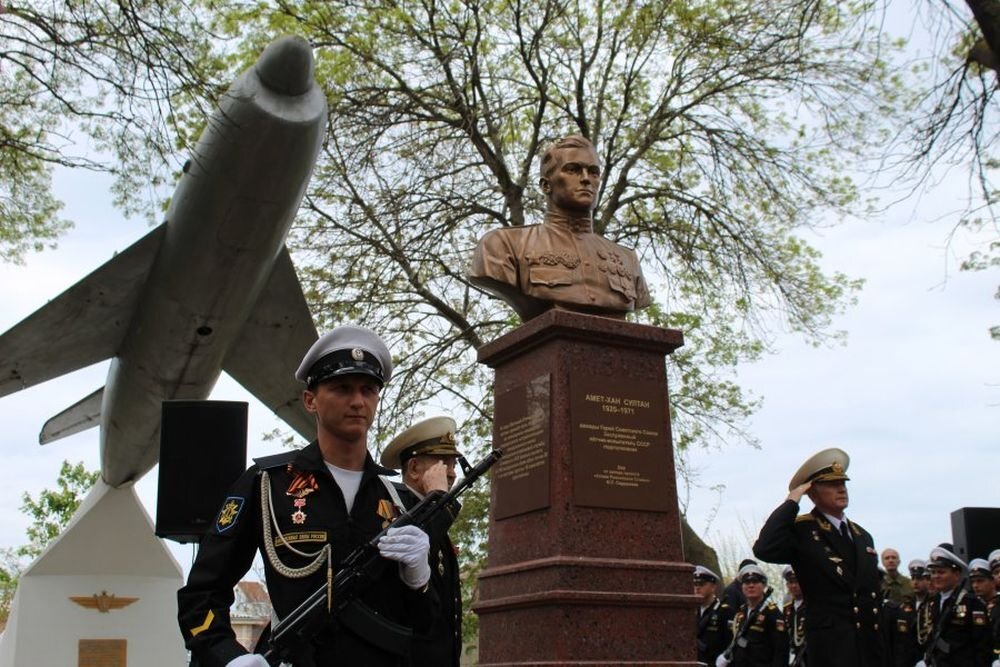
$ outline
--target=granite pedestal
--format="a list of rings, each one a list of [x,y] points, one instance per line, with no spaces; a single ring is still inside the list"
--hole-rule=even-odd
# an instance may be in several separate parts
[[[506,453],[492,473],[488,563],[479,578],[479,598],[473,609],[479,616],[479,664],[484,667],[540,665],[696,665],[695,620],[698,602],[692,591],[692,566],[683,562],[664,357],[683,344],[681,332],[561,310],[551,310],[479,349],[479,361],[496,369],[494,443]]]

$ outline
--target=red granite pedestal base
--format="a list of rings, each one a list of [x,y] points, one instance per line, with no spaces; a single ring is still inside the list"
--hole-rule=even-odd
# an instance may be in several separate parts
[[[553,309],[480,349],[478,359],[496,370],[494,441],[506,454],[492,474],[488,564],[479,577],[479,599],[473,608],[479,617],[479,664],[483,667],[542,665],[696,665],[695,612],[698,602],[692,591],[692,566],[682,562],[681,528],[677,502],[664,356],[683,344],[681,332]]]

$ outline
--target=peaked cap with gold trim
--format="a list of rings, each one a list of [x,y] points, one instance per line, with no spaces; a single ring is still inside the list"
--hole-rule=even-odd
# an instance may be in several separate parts
[[[381,464],[388,468],[401,469],[407,460],[418,455],[441,456],[460,456],[455,441],[456,422],[450,417],[440,416],[423,420],[411,426],[395,437],[381,454]]]
[[[804,463],[792,477],[788,488],[791,490],[807,482],[815,482],[846,481],[850,479],[846,474],[850,460],[849,456],[844,450],[837,448],[828,448],[813,455]]]

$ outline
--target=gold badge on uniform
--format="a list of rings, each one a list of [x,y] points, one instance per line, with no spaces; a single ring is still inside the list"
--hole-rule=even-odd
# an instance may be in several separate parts
[[[245,503],[244,497],[228,497],[224,502],[216,521],[216,529],[218,533],[223,533],[230,529],[234,526]]]
[[[387,528],[397,515],[395,509],[395,507],[391,501],[382,498],[379,502],[376,514],[383,518],[382,529]]]

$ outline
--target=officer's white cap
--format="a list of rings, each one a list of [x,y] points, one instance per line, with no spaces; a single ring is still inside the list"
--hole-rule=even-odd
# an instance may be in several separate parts
[[[702,582],[719,583],[720,578],[717,574],[708,568],[700,565],[695,566],[694,575],[694,580],[697,582]]]
[[[451,417],[440,416],[426,419],[411,426],[394,438],[382,453],[381,462],[383,466],[394,469],[400,469],[406,461],[417,455],[460,457],[455,441],[456,422]]]
[[[951,544],[943,543],[931,550],[928,562],[928,567],[948,567],[964,571],[968,568],[967,564],[952,551],[953,547]]]
[[[737,577],[739,581],[744,582],[748,577],[756,576],[762,579],[765,584],[767,581],[767,577],[763,570],[756,563],[752,563],[746,565],[740,569]]]
[[[829,448],[816,453],[804,462],[792,477],[788,489],[792,490],[808,481],[814,482],[846,481],[850,478],[845,474],[850,462],[849,456],[844,450],[837,448]]]
[[[982,577],[991,578],[991,571],[989,562],[985,559],[979,558],[971,560],[968,565],[969,569],[969,576],[972,577],[980,576]]]
[[[370,376],[383,385],[390,379],[392,368],[391,354],[383,340],[370,329],[354,325],[342,325],[323,335],[312,345],[305,355],[295,375],[296,379],[311,387],[318,383],[333,377],[352,374],[362,374]]]
[[[990,563],[991,570],[995,569],[1000,568],[1000,549],[996,549],[989,554],[988,559],[989,565]]]

